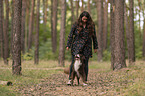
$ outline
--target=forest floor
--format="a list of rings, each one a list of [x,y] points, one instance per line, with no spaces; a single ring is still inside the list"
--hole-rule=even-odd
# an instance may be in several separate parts
[[[57,72],[58,73],[52,74],[50,75],[45,78],[43,78],[39,79],[39,82],[31,84],[32,83],[26,83],[23,85],[22,86],[22,82],[20,86],[12,86],[14,92],[16,93],[20,93],[18,96],[21,94],[23,96],[144,96],[145,92],[145,63],[141,62],[134,66],[130,67],[121,69],[116,71],[114,71],[98,68],[90,68],[89,70],[88,81],[88,85],[83,87],[82,80],[80,80],[80,84],[78,87],[77,82],[76,78],[73,86],[69,86],[66,84],[68,81],[68,75],[64,73],[62,69],[56,68]],[[49,70],[49,68],[43,68],[43,70]],[[93,64],[89,66],[91,67],[95,66]],[[42,71],[40,67],[38,71]],[[30,78],[29,76],[28,80]]]
[[[139,78],[131,78],[131,75],[138,70],[132,70],[128,68],[125,68],[115,72],[109,71],[111,72],[105,72],[104,74],[103,70],[96,69],[92,69],[89,71],[88,84],[87,86],[83,86],[82,83],[82,81],[80,82],[81,84],[78,86],[76,78],[73,86],[69,86],[66,84],[68,80],[68,75],[63,73],[58,74],[54,74],[45,79],[44,79],[38,84],[25,87],[21,87],[19,88],[19,92],[26,96],[42,96],[46,95],[51,96],[121,96],[130,94],[130,95],[131,96],[132,92],[136,91],[135,92],[136,96],[139,94],[136,89],[131,90],[127,88],[131,87],[129,86],[134,86],[135,82],[138,81]],[[145,91],[145,86],[144,89],[141,89]],[[141,93],[142,95],[143,96],[143,93]],[[130,93],[128,93],[129,91]],[[145,81],[145,78],[144,79]]]
[[[63,95],[70,96],[87,96],[104,95],[110,95],[112,96],[121,95],[120,91],[116,89],[116,86],[121,88],[121,89],[125,88],[131,84],[133,84],[134,81],[130,80],[126,80],[128,79],[124,77],[127,76],[129,69],[123,69],[122,72],[120,71],[123,74],[119,75],[114,74],[116,73],[111,72],[103,73],[99,73],[100,70],[96,69],[96,70],[94,69],[89,71],[89,78],[87,87],[82,85],[82,81],[79,83],[81,83],[78,87],[77,82],[75,78],[74,86],[69,86],[66,84],[68,80],[68,75],[67,75],[63,73],[58,74],[54,74],[47,78],[48,79],[44,79],[38,84],[29,86],[29,85],[26,87],[19,87],[19,91],[22,95],[35,96],[42,96],[46,95],[53,96],[65,96]],[[123,80],[120,82],[119,78]],[[118,79],[119,81],[119,82],[117,81]]]

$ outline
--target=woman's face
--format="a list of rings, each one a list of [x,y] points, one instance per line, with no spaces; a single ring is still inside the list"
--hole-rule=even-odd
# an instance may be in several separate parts
[[[82,19],[83,22],[86,23],[88,18],[85,16],[83,16]]]

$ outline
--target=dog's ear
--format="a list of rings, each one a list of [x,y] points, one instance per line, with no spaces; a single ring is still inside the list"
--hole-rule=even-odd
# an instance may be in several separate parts
[[[83,59],[85,59],[85,56],[82,56]]]
[[[83,61],[85,58],[85,56],[81,54],[80,53],[80,57],[82,58]]]
[[[80,54],[79,53],[80,57],[84,56],[81,54]]]

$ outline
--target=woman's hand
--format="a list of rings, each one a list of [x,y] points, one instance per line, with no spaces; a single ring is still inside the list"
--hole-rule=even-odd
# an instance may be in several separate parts
[[[69,50],[69,47],[66,47],[66,50]]]
[[[97,51],[97,49],[94,49],[94,53],[98,52]]]

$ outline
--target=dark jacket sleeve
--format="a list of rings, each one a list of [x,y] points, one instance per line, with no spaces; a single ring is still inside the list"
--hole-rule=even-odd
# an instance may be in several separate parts
[[[72,44],[73,38],[74,33],[76,29],[76,24],[73,24],[73,25],[69,34],[68,37],[67,43],[66,47],[69,47],[70,48]]]
[[[93,41],[93,45],[94,49],[98,49],[98,43],[96,35],[95,25],[94,27],[94,35],[92,37]]]

